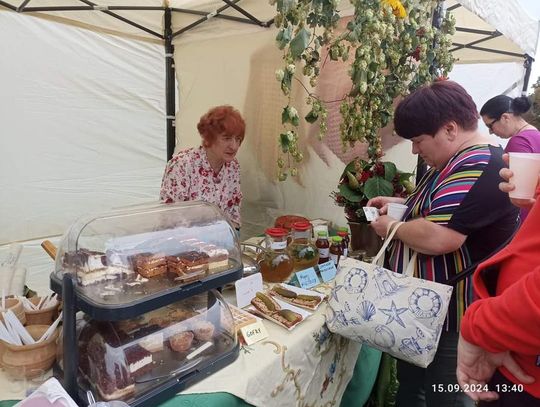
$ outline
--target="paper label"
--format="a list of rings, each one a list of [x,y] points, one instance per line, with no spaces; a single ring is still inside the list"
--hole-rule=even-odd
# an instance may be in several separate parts
[[[320,248],[319,250],[319,254],[320,258],[325,258],[329,257],[329,248]]]
[[[367,222],[375,221],[379,216],[379,211],[377,208],[373,207],[364,207],[362,208],[365,214]]]
[[[282,241],[280,242],[272,242],[271,244],[271,248],[275,250],[280,250],[285,249],[287,245],[287,241]]]
[[[337,266],[339,257],[341,256],[334,254],[331,253],[330,256],[331,261],[333,262],[335,266]]]
[[[268,337],[268,334],[261,320],[258,321],[243,327],[240,330],[243,337],[247,345],[251,345]]]
[[[258,291],[263,291],[263,284],[262,277],[261,273],[256,273],[252,275],[241,279],[235,282],[236,295],[237,307],[242,308],[250,304],[252,299],[255,297]]]
[[[321,283],[317,275],[315,269],[312,267],[295,273],[296,278],[301,288],[309,289]]]
[[[335,278],[337,271],[337,270],[333,261],[329,261],[325,263],[323,263],[318,265],[319,271],[324,282],[327,282]]]

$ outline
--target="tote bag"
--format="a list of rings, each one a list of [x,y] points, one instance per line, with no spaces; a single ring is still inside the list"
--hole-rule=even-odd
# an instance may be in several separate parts
[[[386,352],[397,358],[421,367],[427,367],[434,358],[450,301],[453,287],[413,277],[416,260],[416,252],[411,258],[403,274],[393,272],[382,267],[385,251],[396,232],[403,222],[396,222],[391,229],[389,234],[382,247],[371,263],[364,262],[348,258],[342,261],[330,297],[326,313],[326,322],[330,331]]]

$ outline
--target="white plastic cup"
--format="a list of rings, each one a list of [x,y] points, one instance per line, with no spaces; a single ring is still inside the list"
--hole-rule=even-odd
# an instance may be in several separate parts
[[[397,220],[401,220],[403,217],[407,209],[407,205],[402,204],[398,203],[388,203],[387,206],[388,206],[387,215]]]
[[[509,192],[510,198],[521,199],[529,199],[534,197],[535,192],[538,182],[538,177],[540,173],[540,154],[534,153],[519,153],[509,152],[509,167],[513,174],[509,181],[515,185],[515,189]]]

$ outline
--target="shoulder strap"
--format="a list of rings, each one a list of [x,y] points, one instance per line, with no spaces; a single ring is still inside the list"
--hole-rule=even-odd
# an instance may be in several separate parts
[[[518,217],[515,228],[511,235],[500,245],[488,255],[482,259],[475,262],[457,274],[443,282],[443,284],[454,285],[458,283],[462,280],[468,277],[474,273],[479,265],[480,264],[507,246],[511,241],[514,237],[518,230],[521,223],[520,218]]]

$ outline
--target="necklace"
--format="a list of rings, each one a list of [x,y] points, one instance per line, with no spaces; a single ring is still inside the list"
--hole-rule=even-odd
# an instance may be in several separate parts
[[[529,123],[527,123],[524,125],[513,134],[513,136],[521,132],[525,127],[529,126]]]

